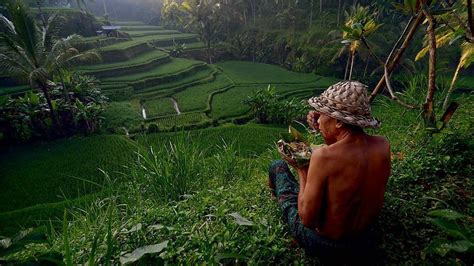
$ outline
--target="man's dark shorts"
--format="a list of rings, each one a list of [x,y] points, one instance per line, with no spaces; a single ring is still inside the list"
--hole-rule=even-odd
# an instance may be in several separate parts
[[[269,171],[269,178],[274,188],[274,193],[277,198],[283,216],[283,220],[288,224],[290,233],[297,241],[300,246],[305,249],[306,253],[313,256],[323,257],[344,256],[344,254],[350,257],[354,256],[358,257],[367,255],[373,244],[369,233],[354,240],[341,240],[337,241],[318,235],[314,229],[309,229],[302,224],[298,213],[298,199],[299,185],[290,170],[286,162],[282,160],[274,160],[270,166]]]

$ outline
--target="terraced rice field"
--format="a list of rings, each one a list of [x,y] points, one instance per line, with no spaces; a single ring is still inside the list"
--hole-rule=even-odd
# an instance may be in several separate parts
[[[210,65],[200,61],[183,58],[173,58],[168,54],[174,43],[186,43],[186,49],[202,49],[204,45],[195,34],[185,34],[175,30],[166,30],[159,26],[144,25],[142,22],[122,22],[116,21],[111,24],[121,26],[121,31],[128,33],[131,39],[118,39],[101,36],[84,38],[81,44],[83,48],[95,49],[102,55],[103,61],[99,64],[78,66],[76,70],[95,76],[100,80],[102,89],[111,99],[120,103],[110,105],[116,112],[109,112],[108,118],[114,126],[138,126],[137,119],[147,123],[153,122],[164,128],[168,128],[198,124],[209,123],[215,120],[223,120],[244,115],[250,110],[242,101],[256,90],[264,88],[269,84],[274,85],[281,96],[306,97],[316,93],[318,88],[325,88],[336,81],[331,78],[326,78],[312,74],[293,73],[277,66],[257,63],[231,61]],[[0,95],[25,90],[25,86],[0,90]],[[124,114],[131,123],[114,118],[113,113]],[[181,115],[176,113],[171,97],[176,100]],[[142,108],[146,109],[147,119],[143,121]],[[124,108],[121,113],[117,108]]]

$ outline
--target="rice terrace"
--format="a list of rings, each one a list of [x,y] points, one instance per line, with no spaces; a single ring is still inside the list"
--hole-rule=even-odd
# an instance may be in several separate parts
[[[320,265],[472,265],[474,261],[473,141],[474,105],[474,12],[472,0],[392,0],[388,1],[268,0],[3,0],[0,5],[0,265],[160,265],[164,264],[259,265],[287,264]]]

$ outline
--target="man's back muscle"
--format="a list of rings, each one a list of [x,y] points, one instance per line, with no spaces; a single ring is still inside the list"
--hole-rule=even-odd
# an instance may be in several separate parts
[[[363,231],[370,225],[382,207],[385,188],[390,172],[390,154],[388,141],[381,137],[374,137],[362,134],[357,136],[342,140],[324,148],[324,155],[326,163],[327,182],[326,191],[324,191],[322,211],[318,228],[319,233],[333,239],[337,239],[354,236]]]

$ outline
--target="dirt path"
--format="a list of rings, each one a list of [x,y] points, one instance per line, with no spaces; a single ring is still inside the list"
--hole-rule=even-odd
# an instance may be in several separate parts
[[[173,103],[174,108],[176,111],[179,116],[181,113],[179,109],[179,107],[177,101],[172,97],[170,97],[170,98]]]

